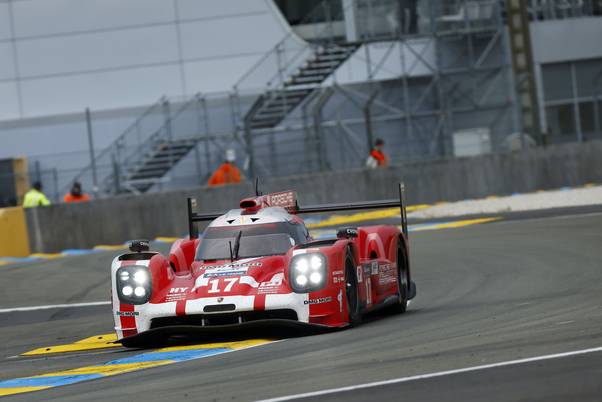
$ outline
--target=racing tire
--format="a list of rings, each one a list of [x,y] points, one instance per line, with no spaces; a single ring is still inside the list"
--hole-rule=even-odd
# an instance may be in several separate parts
[[[406,312],[408,301],[408,260],[407,260],[405,247],[403,242],[399,239],[397,249],[397,264],[398,268],[397,272],[398,298],[397,302],[393,305],[392,310],[395,313],[400,314]]]
[[[361,319],[359,302],[358,287],[356,269],[353,257],[350,251],[348,249],[345,264],[345,293],[348,315],[348,321],[351,326],[359,325]]]

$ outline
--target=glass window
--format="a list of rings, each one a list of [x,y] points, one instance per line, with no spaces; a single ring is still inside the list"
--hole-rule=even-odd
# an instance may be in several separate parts
[[[238,251],[237,258],[245,258],[284,254],[293,246],[307,241],[307,232],[304,225],[287,222],[281,222],[256,225],[251,225],[227,227],[208,227],[203,234],[202,239],[197,250],[196,260],[217,260],[230,258],[230,246],[235,254],[238,242]]]
[[[342,19],[342,5],[341,0],[328,1],[320,0],[276,0],[275,2],[289,23],[294,25],[323,22]]]
[[[586,136],[591,137],[591,134],[599,134],[601,121],[602,116],[600,116],[601,105],[599,103],[596,111],[596,104],[593,102],[583,102],[579,104],[579,114],[581,127],[582,131]]]
[[[546,113],[549,131],[550,135],[557,137],[576,136],[575,117],[573,104],[564,104],[560,105],[550,106],[546,107]]]
[[[542,69],[544,92],[545,101],[566,100],[571,99],[573,96],[570,67],[569,63],[558,63],[554,64],[547,64],[542,66]]]
[[[581,61],[575,63],[577,82],[577,87],[578,97],[602,96],[602,59],[595,59],[591,60]]]

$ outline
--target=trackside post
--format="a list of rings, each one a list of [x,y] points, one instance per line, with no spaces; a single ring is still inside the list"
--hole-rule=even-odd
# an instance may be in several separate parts
[[[189,235],[189,239],[194,239],[198,238],[198,227],[196,223],[193,218],[196,213],[196,209],[197,205],[196,198],[189,197],[187,200],[188,213]]]

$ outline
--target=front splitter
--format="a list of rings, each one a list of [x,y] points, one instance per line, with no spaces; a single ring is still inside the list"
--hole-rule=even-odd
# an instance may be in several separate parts
[[[173,342],[219,341],[229,340],[246,339],[250,337],[271,338],[286,338],[313,335],[340,330],[342,328],[282,319],[267,319],[233,324],[209,326],[175,325],[156,328],[116,341],[126,347],[149,347],[163,345]]]

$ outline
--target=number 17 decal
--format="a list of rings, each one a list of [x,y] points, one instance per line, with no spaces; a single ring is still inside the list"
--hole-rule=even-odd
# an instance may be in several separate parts
[[[220,279],[209,280],[210,286],[210,290],[209,288],[208,293],[218,293],[222,291],[220,288]],[[227,283],[226,284],[223,290],[223,292],[230,292],[235,283],[240,279],[236,277],[234,278],[223,278],[223,281]]]

